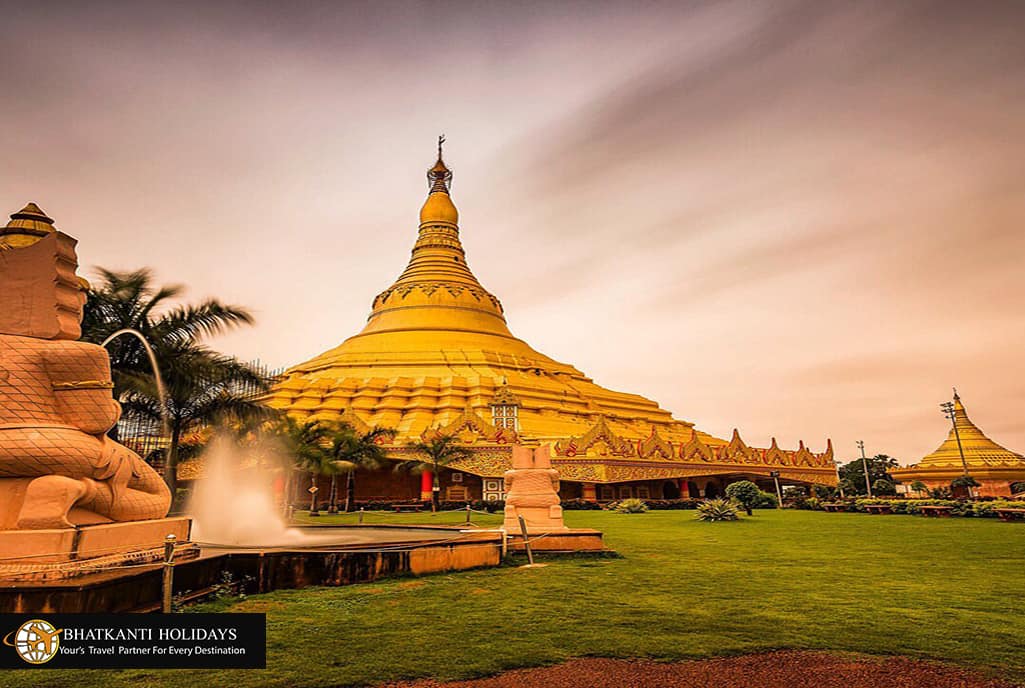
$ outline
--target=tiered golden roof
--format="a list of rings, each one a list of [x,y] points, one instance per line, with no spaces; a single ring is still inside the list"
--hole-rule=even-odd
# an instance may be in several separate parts
[[[41,238],[56,232],[53,219],[49,217],[34,203],[30,202],[21,210],[11,215],[10,220],[4,227],[0,228],[0,246],[5,246],[13,248],[20,248],[34,244]]]
[[[657,478],[684,465],[687,447],[706,457],[701,464],[733,462],[723,454],[732,444],[699,431],[643,396],[605,389],[574,367],[540,353],[510,333],[500,301],[482,286],[469,267],[460,240],[457,210],[450,196],[451,172],[442,160],[440,146],[438,160],[428,172],[429,195],[421,210],[419,232],[408,265],[396,281],[373,300],[371,313],[362,331],[325,353],[289,369],[270,394],[268,404],[300,416],[336,421],[342,414],[397,431],[395,447],[435,431],[455,435],[484,451],[512,441],[553,443],[557,459],[580,462],[580,470],[595,480],[616,480],[608,466],[609,462],[644,464]],[[803,447],[795,452],[779,452],[778,460],[808,467],[824,474],[823,483],[833,479],[832,453],[813,455]],[[518,412],[519,433],[492,425],[491,405],[514,402]],[[771,463],[772,452],[743,446],[747,463]],[[478,473],[501,475],[501,460]]]

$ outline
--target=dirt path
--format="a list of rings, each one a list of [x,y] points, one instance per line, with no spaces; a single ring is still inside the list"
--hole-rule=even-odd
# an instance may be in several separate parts
[[[391,688],[620,688],[627,686],[642,688],[1010,688],[1013,684],[990,678],[979,672],[950,665],[901,657],[871,657],[812,652],[781,651],[735,657],[672,663],[662,663],[645,660],[621,660],[594,658],[572,660],[556,666],[511,671],[489,678],[455,682],[420,681],[386,684]]]

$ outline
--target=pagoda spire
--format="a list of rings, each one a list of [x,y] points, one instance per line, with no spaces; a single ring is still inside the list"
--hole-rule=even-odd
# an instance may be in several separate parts
[[[499,300],[482,286],[468,266],[458,227],[459,214],[448,193],[452,174],[442,159],[442,146],[446,138],[441,135],[438,139],[438,156],[436,162],[427,172],[429,194],[421,210],[418,234],[405,269],[391,286],[375,298],[367,324],[360,336],[383,331],[452,331],[475,332],[508,338],[512,336],[508,329]]]
[[[420,217],[421,227],[430,224],[442,223],[454,227],[458,226],[458,211],[451,200],[450,193],[451,180],[453,176],[451,170],[445,165],[442,155],[442,147],[446,137],[441,134],[438,138],[438,156],[434,166],[427,171],[427,176],[429,187],[429,195],[421,210]]]

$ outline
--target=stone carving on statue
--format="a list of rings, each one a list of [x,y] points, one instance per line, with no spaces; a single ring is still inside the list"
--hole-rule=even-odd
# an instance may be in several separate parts
[[[558,491],[559,485],[559,473],[552,466],[549,446],[545,445],[535,448],[516,445],[512,447],[512,469],[503,474],[506,493],[504,527],[508,533],[521,534],[519,516],[523,516],[529,534],[568,530],[564,524]]]
[[[61,529],[77,525],[164,518],[172,498],[162,478],[135,453],[105,436],[120,418],[120,406],[113,398],[109,357],[102,347],[79,341],[85,283],[76,276],[75,239],[55,230],[50,219],[31,203],[0,230],[0,370],[4,371],[0,378],[0,529]]]

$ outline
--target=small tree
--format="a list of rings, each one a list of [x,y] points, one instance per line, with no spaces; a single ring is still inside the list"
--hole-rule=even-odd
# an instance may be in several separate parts
[[[430,440],[410,443],[408,447],[418,454],[423,455],[422,459],[404,461],[396,466],[396,470],[407,470],[414,473],[422,473],[426,471],[431,471],[433,476],[432,493],[432,511],[436,512],[439,507],[439,494],[440,490],[439,471],[440,467],[445,466],[454,461],[472,456],[471,451],[459,445],[458,439],[453,436],[438,435]]]
[[[892,479],[888,472],[899,466],[898,460],[883,453],[863,460],[860,457],[840,466],[839,470],[840,478],[848,480],[850,484],[849,488],[845,486],[845,492],[849,495],[866,493],[865,467],[867,466],[870,479],[868,483],[872,484],[879,479]]]
[[[375,428],[361,434],[349,424],[341,423],[332,435],[330,455],[342,472],[346,473],[346,482],[345,511],[350,512],[355,500],[355,473],[360,468],[371,470],[379,468],[387,462],[386,452],[382,446],[383,441],[394,437],[395,431],[384,428]],[[331,491],[329,505],[329,513],[337,512],[336,474],[332,474]]]
[[[951,481],[950,485],[952,493],[959,495],[966,494],[969,498],[973,497],[972,488],[980,487],[980,483],[971,476],[967,474],[955,478]]]
[[[741,505],[749,516],[753,513],[752,509],[758,502],[760,498],[761,492],[755,483],[747,480],[735,482],[727,486],[725,492],[728,497]]]
[[[883,478],[875,480],[872,484],[872,487],[874,494],[883,495],[896,495],[896,490],[893,482]]]
[[[271,429],[272,434],[281,442],[290,462],[289,477],[285,493],[286,510],[291,492],[291,482],[290,475],[293,468],[309,474],[311,483],[311,493],[310,511],[311,515],[318,515],[316,489],[317,476],[324,474],[331,474],[335,468],[332,464],[333,460],[327,450],[331,434],[330,428],[317,420],[298,421],[290,416],[282,415]]]
[[[912,482],[910,486],[911,490],[919,494],[927,492],[928,489],[926,484],[919,480],[915,480],[917,481]]]

